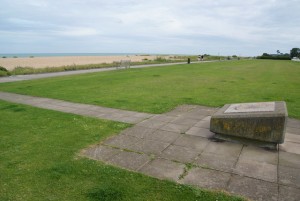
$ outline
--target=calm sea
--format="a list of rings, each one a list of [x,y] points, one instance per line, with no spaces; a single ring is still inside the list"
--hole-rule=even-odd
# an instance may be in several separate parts
[[[132,53],[7,53],[9,54],[0,53],[0,58],[6,57],[7,58],[12,58],[16,57],[20,58],[33,57],[48,57],[65,56],[115,56],[134,55],[153,55],[155,54],[150,54]],[[156,53],[155,55],[157,55]]]

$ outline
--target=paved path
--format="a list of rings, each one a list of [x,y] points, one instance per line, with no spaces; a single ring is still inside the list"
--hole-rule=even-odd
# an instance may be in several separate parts
[[[156,115],[108,108],[91,105],[74,103],[58,100],[13,94],[0,91],[0,99],[12,102],[25,104],[37,107],[104,119],[136,124],[117,135],[105,140],[99,144],[81,151],[81,155],[126,169],[143,173],[161,179],[168,179],[180,183],[211,189],[224,190],[234,194],[242,195],[253,200],[296,201],[300,200],[300,120],[288,119],[286,132],[285,143],[279,146],[279,151],[271,151],[256,147],[227,142],[213,141],[213,133],[209,131],[210,117],[217,109],[191,105],[183,105],[168,113]]]
[[[36,97],[16,94],[4,92],[0,92],[0,99],[5,100],[10,102],[19,103],[41,108],[59,111],[69,113],[98,118],[128,123],[132,123],[134,124],[140,122],[153,116],[153,114],[142,113],[110,108],[103,107],[99,106],[85,104],[75,103],[47,98]]]
[[[0,83],[11,82],[20,81],[37,79],[55,77],[64,76],[68,75],[72,75],[81,74],[98,72],[111,71],[120,69],[119,67],[118,69],[115,67],[112,67],[108,68],[91,69],[81,70],[68,71],[60,72],[48,73],[38,74],[24,75],[20,75],[5,77],[0,77]],[[137,68],[156,67],[166,66],[175,65],[186,64],[186,62],[179,62],[177,63],[155,64],[141,65],[131,66],[131,68]],[[215,62],[217,61],[202,61],[200,62],[192,62],[195,63]]]

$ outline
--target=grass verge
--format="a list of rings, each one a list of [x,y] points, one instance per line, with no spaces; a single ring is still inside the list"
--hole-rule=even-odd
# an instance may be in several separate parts
[[[48,200],[74,200],[78,201],[85,200],[97,201],[156,200],[201,200],[205,201],[214,200],[237,201],[242,199],[230,196],[220,192],[214,192],[196,189],[191,187],[177,184],[173,182],[151,178],[147,176],[106,165],[100,162],[90,160],[83,158],[77,158],[76,153],[81,149],[99,141],[109,136],[117,133],[128,126],[127,124],[101,120],[46,110],[0,101],[1,118],[0,123],[0,201],[15,200],[29,200],[33,201]]]

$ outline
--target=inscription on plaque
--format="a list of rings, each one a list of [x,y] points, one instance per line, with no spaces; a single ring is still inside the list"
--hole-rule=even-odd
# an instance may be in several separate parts
[[[259,103],[248,103],[234,104],[230,105],[226,111],[223,113],[237,113],[254,112],[273,112],[275,109],[275,102],[261,102]]]

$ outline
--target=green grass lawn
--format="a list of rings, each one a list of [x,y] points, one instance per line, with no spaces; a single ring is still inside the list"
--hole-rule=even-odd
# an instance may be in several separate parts
[[[81,149],[98,142],[106,137],[117,133],[130,125],[119,123],[78,116],[69,114],[35,108],[27,106],[14,104],[0,101],[0,194],[0,201],[6,201],[11,200],[15,201],[22,200],[34,201],[49,200],[56,200],[60,201],[65,200],[75,201],[86,200],[96,201],[143,200],[168,200],[172,201],[177,200],[201,200],[205,201],[210,200],[242,200],[239,198],[231,197],[223,193],[196,189],[188,186],[181,185],[168,181],[155,179],[147,176],[106,165],[100,162],[78,157],[77,154]]]
[[[242,61],[216,62],[185,65],[178,65],[163,67],[123,70],[62,77],[28,81],[11,83],[0,84],[0,91],[8,91],[22,94],[26,94],[53,98],[117,108],[153,113],[162,113],[170,110],[180,104],[197,104],[211,106],[221,106],[227,103],[269,101],[286,101],[288,106],[289,116],[293,117],[300,118],[300,62],[265,60],[244,60]]]

